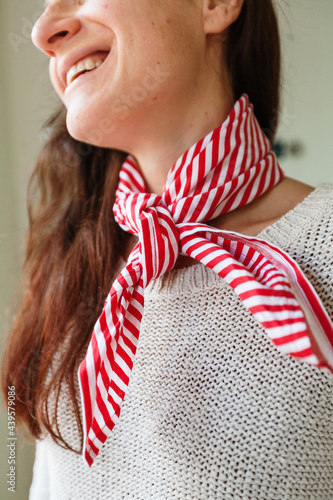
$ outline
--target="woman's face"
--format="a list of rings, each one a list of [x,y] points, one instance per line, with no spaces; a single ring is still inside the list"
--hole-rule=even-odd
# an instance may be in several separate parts
[[[167,117],[170,112],[180,112],[187,101],[194,98],[201,79],[205,77],[206,53],[206,40],[202,25],[202,14],[198,0],[51,0],[43,14],[37,22],[32,33],[33,43],[50,56],[50,75],[53,86],[67,109],[67,126],[70,134],[77,139],[101,146],[122,149],[130,135],[142,130],[147,131],[162,116]]]

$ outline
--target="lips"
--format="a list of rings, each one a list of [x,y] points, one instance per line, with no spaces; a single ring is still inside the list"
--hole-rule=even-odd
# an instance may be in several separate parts
[[[60,72],[62,80],[66,89],[74,80],[82,74],[96,69],[103,64],[108,55],[110,51],[100,50],[92,51],[79,54],[69,59],[67,59]]]

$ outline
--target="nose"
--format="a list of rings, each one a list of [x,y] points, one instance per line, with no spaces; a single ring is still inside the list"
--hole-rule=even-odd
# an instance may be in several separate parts
[[[61,10],[48,7],[35,23],[31,35],[32,41],[36,47],[51,57],[56,57],[56,51],[60,48],[80,30],[81,26],[81,20],[75,15],[75,11],[65,13],[60,11]]]

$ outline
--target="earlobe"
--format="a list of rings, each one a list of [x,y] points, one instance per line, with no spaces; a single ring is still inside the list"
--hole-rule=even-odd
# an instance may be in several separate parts
[[[245,0],[203,0],[203,26],[205,34],[216,34],[221,33],[227,29],[238,17],[241,11],[244,1]]]

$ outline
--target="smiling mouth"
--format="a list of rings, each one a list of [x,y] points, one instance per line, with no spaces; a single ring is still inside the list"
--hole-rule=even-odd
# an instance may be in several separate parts
[[[66,78],[67,87],[77,78],[81,75],[85,73],[90,72],[94,70],[100,66],[104,61],[106,57],[102,57],[99,55],[95,56],[90,56],[82,59],[76,64],[71,67],[67,73]]]

